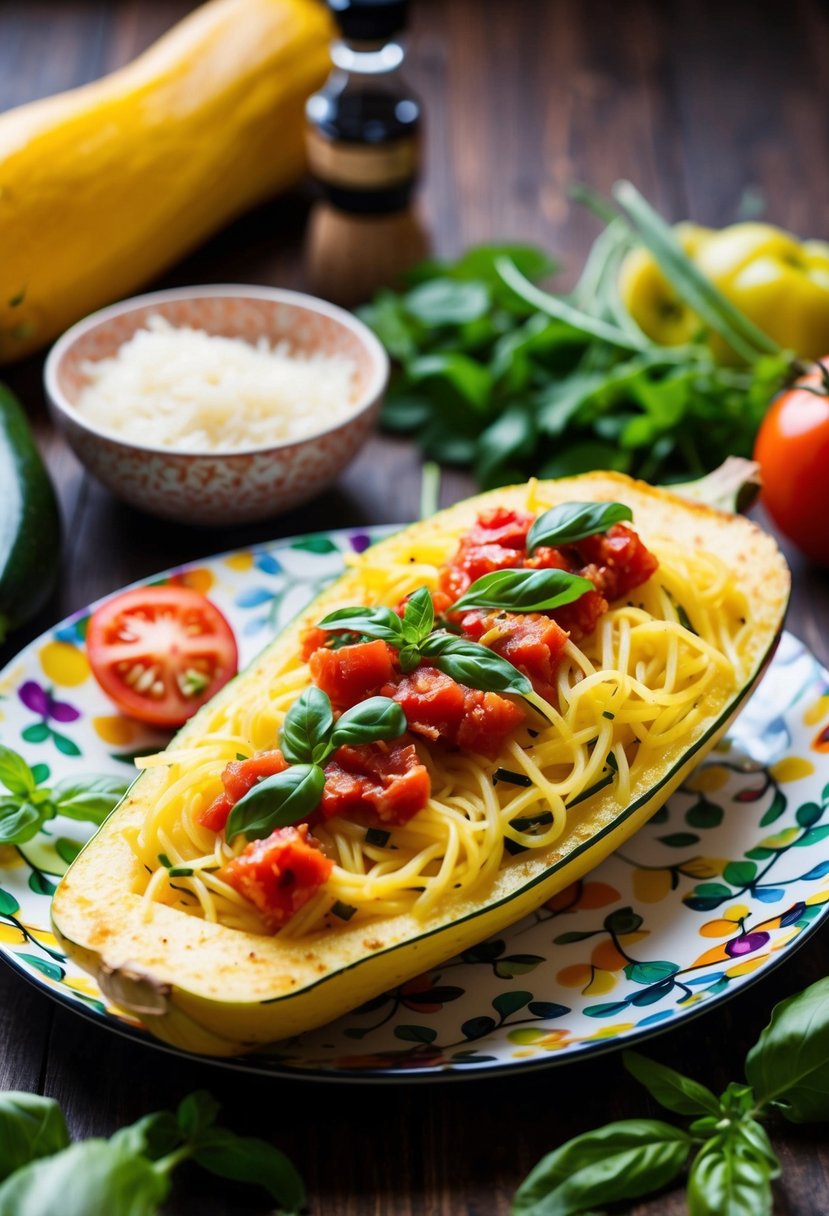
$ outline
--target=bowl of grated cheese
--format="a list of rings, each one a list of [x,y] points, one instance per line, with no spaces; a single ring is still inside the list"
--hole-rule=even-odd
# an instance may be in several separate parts
[[[355,455],[372,430],[389,376],[388,358],[380,342],[364,324],[347,311],[311,296],[276,288],[228,285],[173,289],[135,297],[90,315],[67,331],[50,351],[43,376],[53,419],[85,467],[116,496],[155,515],[191,524],[237,524],[267,518],[307,501],[331,483]]]

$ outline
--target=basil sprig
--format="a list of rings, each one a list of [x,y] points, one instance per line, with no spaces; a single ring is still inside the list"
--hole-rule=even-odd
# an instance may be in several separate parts
[[[532,523],[527,536],[527,551],[531,553],[541,546],[555,547],[572,544],[593,535],[606,532],[614,523],[633,520],[632,510],[624,504],[616,502],[569,502],[560,504],[543,513]]]
[[[287,712],[279,745],[290,767],[259,782],[232,807],[226,826],[226,840],[231,841],[242,832],[250,839],[267,838],[275,829],[299,822],[319,806],[325,783],[324,764],[340,746],[364,744],[397,738],[408,728],[405,714],[398,703],[387,697],[372,697],[344,712],[335,722],[330,699],[322,690],[312,685],[305,689]]]
[[[589,591],[594,590],[594,584],[584,577],[558,569],[506,569],[491,572],[476,580],[450,608],[452,612],[479,608],[508,610],[521,613],[549,611],[575,601]]]
[[[41,784],[50,777],[47,765],[30,766],[23,757],[8,747],[0,745],[0,784],[7,792],[0,795],[0,845],[21,845],[34,838],[48,821],[57,815],[101,825],[126,792],[130,782],[120,777],[95,774],[64,778],[49,789]]]
[[[240,1136],[216,1124],[219,1106],[209,1094],[200,1091],[184,1098],[175,1114],[166,1111],[148,1115],[115,1133],[109,1140],[99,1138],[70,1142],[61,1109],[53,1099],[13,1091],[0,1096],[0,1213],[59,1212],[64,1216],[86,1216],[94,1212],[106,1212],[108,1216],[156,1216],[169,1193],[173,1170],[187,1157],[215,1176],[261,1186],[285,1216],[296,1216],[305,1209],[306,1195],[303,1181],[290,1160],[279,1149],[261,1139]]]
[[[513,665],[484,646],[444,631],[434,631],[434,610],[430,591],[424,585],[409,596],[402,617],[389,608],[353,606],[337,610],[318,623],[318,627],[325,630],[351,630],[365,636],[385,641],[398,650],[400,665],[404,672],[412,671],[422,659],[426,658],[439,670],[470,687],[485,691],[507,692],[525,696],[532,692],[532,684]]]
[[[623,1053],[624,1066],[664,1108],[692,1119],[687,1130],[653,1119],[623,1120],[573,1138],[542,1159],[523,1182],[513,1201],[512,1216],[574,1216],[614,1202],[640,1198],[666,1187],[689,1164],[688,1203],[691,1216],[772,1216],[771,1182],[780,1174],[780,1164],[761,1120],[775,1109],[792,1122],[829,1121],[829,979],[824,979],[776,1006],[770,1022],[746,1058],[745,1069],[748,1084],[730,1083],[719,1098],[705,1086],[665,1065],[630,1051]]]

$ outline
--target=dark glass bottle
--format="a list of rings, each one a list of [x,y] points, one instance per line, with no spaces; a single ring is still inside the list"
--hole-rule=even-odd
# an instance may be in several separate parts
[[[307,103],[309,163],[319,191],[309,230],[309,269],[315,288],[346,303],[359,300],[424,254],[425,236],[410,207],[419,175],[422,105],[400,73],[406,53],[400,36],[407,16],[406,0],[329,0],[343,36],[331,46],[334,69],[325,84]]]

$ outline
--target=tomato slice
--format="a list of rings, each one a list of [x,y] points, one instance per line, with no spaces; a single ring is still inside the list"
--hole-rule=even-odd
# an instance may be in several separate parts
[[[122,712],[141,721],[164,727],[179,727],[238,672],[238,652],[232,629],[225,618],[212,602],[196,590],[175,586],[155,586],[126,591],[101,604],[89,619],[86,641],[90,666],[97,681]]]

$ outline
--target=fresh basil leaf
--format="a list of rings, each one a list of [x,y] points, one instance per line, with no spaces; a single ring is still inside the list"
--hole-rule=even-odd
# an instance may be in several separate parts
[[[596,589],[590,580],[560,569],[506,569],[494,571],[477,579],[451,607],[450,612],[479,608],[510,610],[520,612],[547,611],[575,601],[587,592]]]
[[[757,1106],[765,1106],[772,1102],[779,1107],[786,1118],[793,1122],[829,1121],[829,978],[825,978],[775,1006],[770,1022],[748,1054],[745,1067],[746,1077],[754,1092]]]
[[[689,1216],[772,1216],[771,1170],[768,1163],[754,1156],[737,1137],[713,1139],[699,1152],[692,1165],[688,1180],[687,1195]]]
[[[716,1116],[720,1114],[720,1104],[715,1094],[701,1084],[680,1074],[670,1067],[649,1059],[629,1049],[623,1055],[624,1066],[649,1092],[661,1105],[674,1112],[687,1115],[708,1114]]]
[[[0,844],[22,844],[33,838],[39,831],[46,818],[50,817],[51,809],[47,804],[39,807],[28,801],[19,801],[15,799],[1,799],[0,804]]]
[[[553,547],[572,544],[593,535],[606,532],[613,524],[622,521],[630,521],[633,517],[632,511],[627,505],[615,502],[569,502],[560,504],[546,511],[533,522],[527,537],[527,551],[531,553],[540,546],[549,546]]]
[[[318,622],[317,627],[326,630],[350,630],[390,644],[399,647],[403,641],[401,618],[389,608],[378,606],[370,607],[354,606],[337,610]]]
[[[0,1092],[0,1181],[31,1161],[60,1151],[70,1143],[64,1118],[58,1103],[52,1099],[35,1094],[16,1091]]]
[[[577,475],[597,469],[629,472],[632,466],[631,457],[613,444],[590,440],[571,443],[565,446],[558,445],[554,454],[542,464],[538,474],[542,479],[554,479]]]
[[[388,697],[374,696],[345,711],[337,721],[331,735],[331,744],[332,750],[344,745],[357,745],[398,738],[407,730],[407,721],[404,711],[397,702]]]
[[[437,379],[447,383],[475,412],[483,412],[489,403],[493,380],[492,375],[487,368],[467,355],[455,352],[421,355],[408,364],[407,375],[410,383],[415,384],[425,380]]]
[[[778,1178],[781,1172],[780,1162],[772,1147],[768,1134],[765,1129],[756,1119],[744,1118],[736,1126],[735,1133],[744,1146],[744,1150],[759,1160],[764,1160],[768,1164],[771,1178]]]
[[[44,1216],[47,1212],[67,1216],[90,1216],[94,1213],[104,1213],[108,1216],[155,1216],[168,1193],[170,1184],[167,1176],[146,1159],[131,1153],[124,1142],[114,1144],[100,1139],[91,1139],[71,1145],[52,1156],[34,1161],[15,1172],[0,1187],[0,1216]]]
[[[296,764],[258,783],[232,807],[226,826],[226,840],[231,841],[242,832],[251,840],[267,837],[277,828],[291,825],[301,820],[317,807],[321,798],[325,782],[323,770],[316,764]]]
[[[407,599],[402,620],[402,633],[404,641],[412,646],[417,646],[432,630],[434,623],[434,607],[431,593],[428,588],[424,586],[412,593]]]
[[[180,1103],[176,1113],[176,1121],[181,1134],[192,1143],[198,1142],[208,1129],[212,1128],[219,1113],[220,1104],[207,1091],[197,1091],[185,1097]]]
[[[23,797],[35,789],[36,781],[29,765],[19,754],[4,745],[0,745],[0,783],[12,793]]]
[[[320,763],[329,749],[329,740],[334,721],[330,699],[323,691],[314,685],[310,685],[300,695],[287,712],[283,725],[280,741],[280,746],[285,759],[291,764],[301,764]]]
[[[412,289],[404,297],[403,302],[406,312],[426,326],[460,325],[478,320],[486,315],[491,303],[490,294],[485,284],[475,281],[460,281],[447,278],[435,278]]]
[[[224,1178],[258,1185],[266,1190],[272,1200],[278,1204],[281,1216],[297,1216],[306,1204],[306,1193],[304,1183],[289,1158],[274,1146],[258,1138],[241,1137],[222,1128],[210,1127],[197,1143],[194,1160],[209,1172]]]
[[[53,787],[52,796],[57,812],[62,815],[77,820],[90,821],[99,825],[105,820],[127,791],[131,783],[129,779],[107,775],[90,775],[79,778],[69,778],[61,780]]]
[[[417,354],[422,337],[419,324],[406,314],[401,297],[390,290],[383,290],[376,295],[372,303],[361,308],[358,313],[362,320],[372,328],[393,358],[402,361],[414,358]]]
[[[608,1124],[603,1128],[575,1137],[541,1160],[521,1185],[513,1201],[512,1216],[574,1216],[604,1204],[640,1197],[661,1189],[676,1177],[684,1166],[693,1143],[690,1137],[680,1129],[656,1120],[627,1120]]]
[[[475,465],[475,473],[482,484],[487,484],[496,472],[509,462],[523,459],[531,454],[535,447],[537,439],[537,429],[535,419],[531,411],[525,407],[516,405],[502,412],[481,435],[478,441]]]
[[[531,682],[510,663],[483,645],[439,632],[431,635],[421,646],[421,653],[424,658],[430,658],[435,667],[460,683],[484,691],[504,692],[525,695],[532,691]]]
[[[163,1111],[150,1114],[125,1127],[118,1129],[110,1138],[110,1144],[123,1148],[125,1152],[153,1160],[157,1160],[171,1152],[182,1143],[182,1135],[177,1125],[175,1117],[170,1111]]]
[[[403,646],[398,653],[398,659],[401,669],[404,673],[409,673],[420,663],[421,653],[417,647],[409,646]]]

